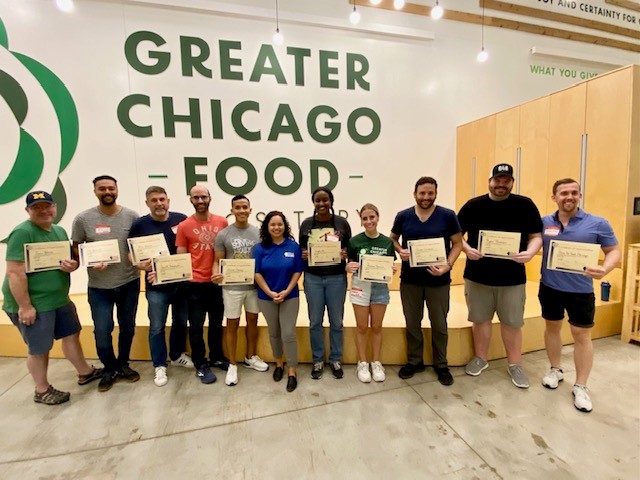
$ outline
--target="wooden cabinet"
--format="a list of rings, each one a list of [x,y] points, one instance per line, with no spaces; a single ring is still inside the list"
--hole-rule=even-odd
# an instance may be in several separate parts
[[[633,341],[640,342],[640,243],[629,245],[628,249],[627,264],[626,289],[624,304],[623,318],[621,336],[622,341],[626,342]]]
[[[519,144],[520,152],[519,157],[518,188],[519,193],[532,199],[543,215],[546,208],[546,200],[551,194],[547,179],[549,134],[549,97],[544,97],[520,106]]]
[[[457,130],[456,179],[456,209],[459,210],[469,199],[487,192],[487,183],[491,167],[495,164],[496,114],[465,125],[459,126]]]

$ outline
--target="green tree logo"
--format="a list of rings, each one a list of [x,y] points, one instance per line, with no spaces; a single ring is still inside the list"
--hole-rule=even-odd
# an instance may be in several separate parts
[[[10,220],[22,218],[24,206],[23,198],[30,190],[39,189],[50,191],[58,204],[58,215],[55,221],[59,221],[66,211],[67,197],[59,176],[70,163],[77,147],[79,127],[77,110],[71,94],[60,79],[42,63],[21,53],[9,50],[8,33],[0,17],[0,218]],[[6,238],[12,227],[13,221],[0,222],[0,238]]]

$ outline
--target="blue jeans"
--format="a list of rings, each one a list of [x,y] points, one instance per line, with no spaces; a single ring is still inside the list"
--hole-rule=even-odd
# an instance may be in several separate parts
[[[342,357],[343,341],[343,328],[342,324],[344,312],[344,305],[347,285],[346,274],[324,275],[316,275],[305,271],[304,276],[304,291],[308,306],[308,313],[310,321],[310,339],[313,362],[324,362],[324,341],[323,324],[325,305],[327,310],[330,324],[330,347],[329,362],[340,361]]]
[[[222,288],[218,285],[208,282],[199,283],[195,282],[187,282],[189,319],[190,323],[189,338],[192,351],[192,359],[197,369],[206,364],[206,352],[203,334],[205,320],[208,313],[209,319],[209,324],[207,341],[209,348],[209,357],[212,362],[224,359],[222,344],[222,324],[224,308],[222,294]]]
[[[148,316],[150,321],[149,334],[149,344],[154,367],[167,366],[167,349],[165,337],[165,329],[169,306],[171,306],[172,314],[172,323],[169,342],[170,347],[169,354],[171,360],[176,360],[185,350],[188,309],[186,289],[179,284],[165,286],[159,290],[147,290],[146,295],[148,306]]]
[[[94,333],[98,357],[103,364],[105,373],[112,374],[128,365],[130,352],[135,329],[135,322],[140,284],[139,278],[113,289],[88,288],[88,299],[94,324]],[[114,327],[113,310],[115,304],[117,311],[117,316],[119,327],[118,350],[118,358],[116,359],[113,348],[112,335]]]

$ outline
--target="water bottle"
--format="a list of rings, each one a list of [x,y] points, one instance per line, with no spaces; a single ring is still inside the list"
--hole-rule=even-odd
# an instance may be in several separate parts
[[[605,281],[601,283],[601,300],[604,301],[609,301],[610,297],[611,285],[609,282]]]

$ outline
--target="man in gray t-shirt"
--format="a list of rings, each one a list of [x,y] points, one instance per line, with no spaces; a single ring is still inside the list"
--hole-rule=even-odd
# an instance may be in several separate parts
[[[246,331],[247,354],[243,362],[243,366],[260,371],[268,371],[268,366],[256,353],[256,349],[258,334],[257,322],[259,309],[255,284],[249,285],[223,285],[224,314],[227,318],[226,344],[230,364],[226,374],[225,383],[230,386],[238,383],[236,359],[237,335],[243,304],[247,323]],[[260,234],[258,228],[248,223],[251,210],[249,199],[242,195],[236,195],[231,202],[231,212],[235,217],[235,222],[219,232],[215,240],[215,256],[212,281],[218,285],[223,281],[224,275],[220,273],[219,260],[224,259],[251,259],[253,247],[260,242]]]
[[[116,264],[99,263],[88,267],[88,299],[94,324],[94,333],[98,356],[104,367],[104,372],[98,388],[101,392],[108,391],[119,376],[131,383],[139,380],[139,374],[129,367],[129,356],[135,329],[135,322],[140,284],[140,274],[128,259],[127,239],[131,225],[138,218],[138,214],[132,210],[117,204],[118,189],[116,179],[106,174],[93,179],[94,193],[99,201],[98,206],[84,211],[77,215],[72,224],[72,235],[74,255],[78,258],[78,247],[80,243],[114,239],[118,240],[121,262]],[[118,349],[118,358],[115,357],[112,339],[112,334],[114,327],[113,310],[116,305],[119,328]]]

